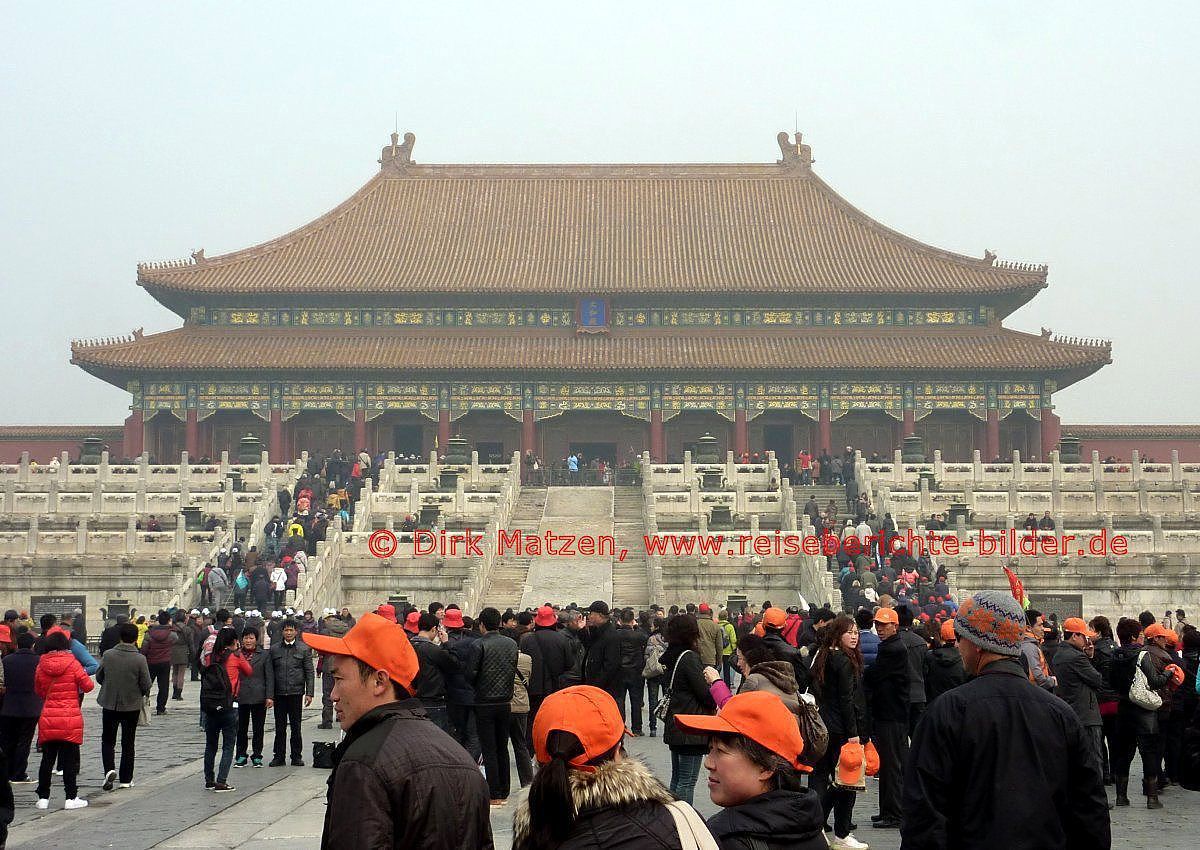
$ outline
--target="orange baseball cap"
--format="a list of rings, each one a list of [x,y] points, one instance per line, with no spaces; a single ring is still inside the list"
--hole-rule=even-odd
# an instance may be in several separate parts
[[[1153,623],[1146,627],[1143,634],[1146,640],[1149,640],[1158,637],[1166,637],[1168,630],[1158,623]]]
[[[843,788],[853,788],[865,790],[865,749],[863,745],[847,742],[840,750],[837,767],[836,786]]]
[[[940,637],[943,642],[952,642],[957,641],[957,636],[954,627],[954,622],[951,620],[947,620],[941,624],[940,631]]]
[[[585,751],[569,761],[571,766],[586,772],[595,771],[589,762],[613,749],[628,732],[614,699],[605,691],[593,686],[582,685],[569,687],[551,694],[542,703],[535,717],[532,734],[537,761],[544,765],[552,761],[546,746],[548,737],[552,731],[565,731],[577,736]]]
[[[419,667],[418,659],[405,631],[394,623],[375,613],[365,613],[342,638],[308,633],[301,633],[302,640],[316,651],[328,654],[353,657],[375,669],[387,672],[391,680],[400,684],[413,693],[412,684],[417,675]]]
[[[1062,629],[1064,633],[1082,634],[1090,638],[1094,638],[1098,636],[1096,632],[1091,629],[1082,618],[1076,617],[1070,617],[1063,624]]]
[[[774,607],[770,607],[763,613],[762,620],[764,627],[777,628],[782,628],[786,625],[787,619],[787,615],[784,610]]]
[[[895,609],[889,608],[880,608],[874,615],[873,619],[875,623],[894,624],[899,625],[899,618]]]
[[[1164,628],[1164,635],[1167,639],[1168,644],[1172,646],[1176,645],[1178,641],[1178,634],[1171,629]]]
[[[804,744],[795,716],[776,695],[765,691],[751,691],[739,694],[729,699],[716,715],[674,715],[677,727],[692,732],[712,734],[738,734],[754,741],[787,760],[793,767],[804,772],[811,772],[812,768],[800,762]]]

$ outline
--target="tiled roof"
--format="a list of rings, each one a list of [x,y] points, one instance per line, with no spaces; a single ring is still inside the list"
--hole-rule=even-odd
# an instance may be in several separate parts
[[[939,332],[818,330],[750,333],[740,330],[696,332],[637,331],[600,335],[578,335],[568,330],[484,333],[474,330],[332,329],[238,329],[186,326],[178,330],[116,341],[72,344],[72,362],[98,374],[175,371],[244,372],[282,371],[323,372],[418,370],[445,372],[505,370],[523,372],[549,371],[594,372],[753,370],[938,370],[1075,371],[1074,381],[1111,361],[1109,346],[1071,343],[999,328]]]
[[[123,434],[123,426],[103,425],[0,425],[0,441],[27,440],[63,440],[82,439],[92,436],[103,438],[120,438]]]
[[[970,257],[934,248],[882,226],[844,200],[812,172],[809,162],[786,151],[779,164],[719,165],[425,165],[385,162],[383,170],[339,207],[291,233],[249,249],[184,263],[146,264],[138,267],[138,281],[166,302],[173,293],[205,296],[283,293],[546,293],[592,295],[632,293],[886,293],[943,295],[1034,292],[1045,285],[1045,266],[997,263],[994,256]]]
[[[1163,439],[1200,440],[1200,424],[1084,424],[1068,425],[1064,424],[1061,428],[1062,433],[1085,439]]]

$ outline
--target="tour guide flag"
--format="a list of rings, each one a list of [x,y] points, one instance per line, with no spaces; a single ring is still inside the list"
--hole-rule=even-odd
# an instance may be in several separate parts
[[[1009,567],[1005,566],[1004,569],[1009,581],[1011,593],[1015,600],[1019,602],[1024,610],[1029,608],[1030,602],[1026,594],[1022,583],[1015,573]]]

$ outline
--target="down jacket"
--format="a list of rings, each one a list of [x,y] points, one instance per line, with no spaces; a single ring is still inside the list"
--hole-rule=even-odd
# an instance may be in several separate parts
[[[179,638],[175,630],[169,625],[156,624],[148,630],[141,644],[141,652],[146,658],[148,665],[160,665],[172,663],[172,648]]]
[[[83,743],[84,724],[80,706],[79,694],[92,691],[95,684],[69,650],[47,652],[42,656],[35,673],[34,690],[45,702],[38,725],[39,745],[51,741],[64,741],[79,745]]]
[[[569,771],[569,780],[577,814],[570,837],[560,846],[574,850],[640,850],[644,848],[675,850],[681,846],[672,815],[666,807],[674,799],[643,763],[627,755],[620,762],[609,761],[597,766],[594,772]],[[513,821],[513,847],[518,850],[528,847],[531,827],[527,789],[522,789]]]

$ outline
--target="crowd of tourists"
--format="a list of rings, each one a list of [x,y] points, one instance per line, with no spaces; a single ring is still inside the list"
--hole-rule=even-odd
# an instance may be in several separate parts
[[[74,632],[74,618],[47,615],[37,624],[9,610],[0,631],[5,691],[0,714],[1,812],[12,813],[11,783],[28,782],[34,736],[41,751],[36,806],[48,808],[53,777],[60,772],[68,811],[88,805],[78,794],[81,746],[86,742],[81,700],[99,684],[100,747],[106,792],[134,784],[138,728],[197,681],[204,740],[203,781],[215,793],[233,792],[232,770],[305,764],[300,718],[321,685],[322,727],[344,731],[333,756],[324,846],[491,847],[489,810],[515,797],[514,847],[866,848],[854,809],[870,775],[878,780],[879,806],[869,830],[900,830],[904,847],[1110,847],[1109,809],[1129,805],[1131,761],[1141,755],[1141,794],[1150,809],[1162,808],[1168,788],[1200,789],[1200,715],[1196,712],[1200,635],[1181,611],[1118,620],[1045,617],[1006,594],[988,590],[963,601],[949,617],[923,621],[896,599],[847,614],[827,609],[749,605],[737,612],[705,604],[613,610],[606,602],[518,611],[485,608],[472,618],[454,604],[412,609],[385,604],[355,619],[346,608],[299,616],[291,609],[160,611],[145,631],[122,615],[104,629],[95,659]],[[622,747],[626,735],[660,737],[671,758],[665,783]],[[702,767],[708,794],[722,811],[704,823],[692,807]],[[267,713],[274,721],[271,761],[263,765]]]

